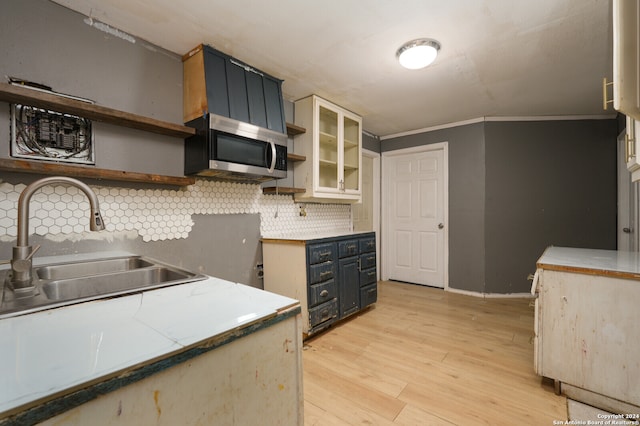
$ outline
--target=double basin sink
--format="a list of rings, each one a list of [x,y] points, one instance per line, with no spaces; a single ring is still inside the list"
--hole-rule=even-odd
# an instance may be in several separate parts
[[[0,318],[8,317],[71,304],[127,294],[205,279],[204,275],[192,273],[145,257],[132,255],[128,256],[37,266],[33,268],[33,290],[27,292],[13,291],[6,277],[9,271],[0,271],[0,283],[4,283],[0,308]]]

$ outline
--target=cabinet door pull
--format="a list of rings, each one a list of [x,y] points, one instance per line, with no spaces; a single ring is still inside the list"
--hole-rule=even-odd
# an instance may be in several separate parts
[[[604,76],[602,85],[603,95],[603,110],[607,110],[608,108],[608,104],[610,103],[614,103],[614,99],[608,99],[607,87],[609,86],[613,86],[615,82],[607,82],[607,78],[605,77]]]
[[[327,252],[323,252],[319,253],[319,255],[321,258],[330,257],[331,255],[331,251],[325,251]]]
[[[325,289],[320,292],[320,297],[324,298],[328,296],[329,294],[328,290]]]
[[[321,311],[321,319],[325,320],[323,319],[329,318],[330,314],[328,309],[324,309],[326,310]]]
[[[627,126],[625,137],[625,145],[626,161],[627,163],[636,157],[635,148],[636,148],[635,133],[635,120],[627,118]]]

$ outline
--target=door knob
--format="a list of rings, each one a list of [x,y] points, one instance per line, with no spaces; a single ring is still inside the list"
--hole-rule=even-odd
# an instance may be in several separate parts
[[[623,228],[623,232],[626,233],[630,234],[631,233],[633,232],[633,229],[628,227],[624,227],[626,228]]]
[[[438,229],[442,229],[444,228],[444,224],[443,223],[439,223],[438,225]]]

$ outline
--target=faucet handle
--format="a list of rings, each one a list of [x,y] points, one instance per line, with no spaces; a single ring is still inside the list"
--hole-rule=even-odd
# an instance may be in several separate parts
[[[41,245],[36,245],[32,247],[32,248],[29,254],[23,259],[13,260],[12,264],[12,268],[15,272],[19,272],[23,273],[30,270],[32,265],[32,258],[35,253],[40,249]]]
[[[24,260],[30,260],[33,256],[41,247],[41,245],[37,245],[33,246],[31,251]],[[0,260],[0,265],[4,264],[8,264],[12,262],[14,260],[10,259],[5,259],[7,260]]]
[[[31,260],[31,259],[36,252],[41,248],[41,245],[36,245],[32,247],[31,251],[24,260]]]
[[[40,249],[41,245],[36,245],[31,248],[30,253],[23,259],[12,260],[12,268],[15,272],[19,272],[23,273],[29,271],[31,268],[33,255]]]

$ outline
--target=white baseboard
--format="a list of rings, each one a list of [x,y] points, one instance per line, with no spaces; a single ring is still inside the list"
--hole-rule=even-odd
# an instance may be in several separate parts
[[[483,293],[466,290],[449,287],[446,290],[450,292],[462,294],[476,297],[485,298],[522,298],[531,299],[535,298],[532,294],[528,292],[518,293],[505,293],[507,294],[499,293]]]

